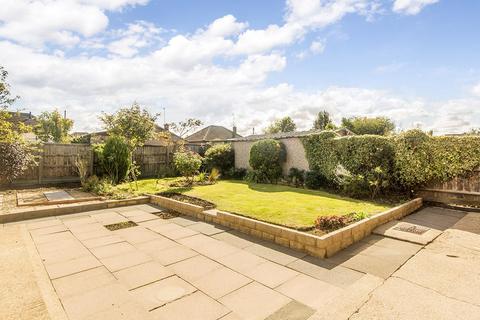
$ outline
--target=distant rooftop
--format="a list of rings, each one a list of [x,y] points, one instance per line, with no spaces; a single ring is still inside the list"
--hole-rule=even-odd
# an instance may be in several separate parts
[[[187,141],[191,143],[200,143],[214,141],[219,141],[228,140],[234,138],[242,138],[242,136],[233,131],[226,128],[222,126],[210,125],[194,133],[186,138]]]

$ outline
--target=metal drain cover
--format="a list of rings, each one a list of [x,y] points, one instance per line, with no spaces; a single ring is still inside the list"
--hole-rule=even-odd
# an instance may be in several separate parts
[[[399,225],[395,227],[392,229],[399,231],[406,232],[414,234],[421,235],[427,232],[430,228],[423,227],[415,225]]]

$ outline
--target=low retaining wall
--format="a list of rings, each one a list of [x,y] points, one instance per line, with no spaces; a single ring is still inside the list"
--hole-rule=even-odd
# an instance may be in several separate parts
[[[95,210],[142,204],[150,203],[150,197],[146,196],[136,197],[136,198],[121,200],[114,200],[96,201],[93,203],[85,203],[87,202],[70,204],[50,205],[31,207],[30,208],[24,207],[9,212],[4,214],[0,214],[0,224],[32,219],[61,215],[71,214]]]
[[[322,258],[330,257],[340,250],[345,248],[369,235],[377,227],[390,221],[401,218],[417,210],[422,207],[423,203],[422,199],[418,198],[378,214],[322,236],[317,236],[312,234],[306,233],[226,212],[221,211],[214,209],[205,211],[202,207],[186,203],[160,196],[151,195],[151,202],[186,215],[194,217],[204,221],[216,223],[239,231],[246,234],[274,242],[280,245],[304,252],[310,255]]]
[[[474,205],[476,206],[480,205],[480,192],[458,191],[451,190],[431,189],[418,190],[417,195],[423,198],[425,201],[442,203],[447,204],[453,204],[470,206]]]

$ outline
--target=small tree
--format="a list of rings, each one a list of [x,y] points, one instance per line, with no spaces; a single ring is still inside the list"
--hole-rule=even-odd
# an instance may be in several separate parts
[[[393,132],[395,128],[395,124],[389,118],[385,117],[376,117],[372,118],[364,117],[353,117],[349,118],[342,118],[342,126],[350,130],[356,134],[359,135],[371,134],[376,135],[387,135]]]
[[[173,159],[175,167],[179,171],[182,176],[186,177],[190,184],[193,182],[193,178],[200,168],[202,164],[202,158],[197,154],[186,150],[182,150],[175,153]]]
[[[181,121],[177,123],[169,123],[168,126],[169,130],[171,130],[180,137],[183,138],[200,126],[203,124],[201,120],[190,118],[185,121]]]
[[[324,110],[325,111],[322,111],[317,114],[317,118],[315,119],[313,129],[318,130],[325,130],[331,128],[332,124],[334,126],[332,121],[328,112]]]
[[[52,112],[44,112],[37,118],[38,124],[34,128],[34,132],[39,139],[44,142],[52,141],[58,143],[64,143],[69,141],[69,132],[73,126],[73,120],[63,117],[57,109]]]
[[[274,122],[266,129],[266,133],[275,134],[273,133],[288,132],[292,132],[296,130],[296,125],[292,119],[293,118],[291,118],[287,116]]]
[[[113,136],[108,138],[103,148],[101,159],[102,165],[104,170],[110,178],[110,179],[113,184],[117,184],[125,179],[131,169],[132,162],[131,161],[131,153],[127,143],[126,143],[122,137],[117,136]]]
[[[0,143],[0,184],[8,184],[12,183],[15,179],[23,174],[31,165],[35,163],[34,157],[28,147],[24,144],[17,142],[11,142],[9,143]]]

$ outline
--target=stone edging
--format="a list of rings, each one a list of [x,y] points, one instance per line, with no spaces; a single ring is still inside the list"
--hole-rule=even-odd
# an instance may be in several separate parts
[[[264,222],[238,215],[213,209],[211,210],[205,210],[201,207],[161,196],[154,195],[150,195],[151,202],[186,215],[191,216],[204,221],[216,223],[256,237],[271,241],[283,246],[308,253],[310,255],[322,258],[330,257],[339,251],[362,239],[372,233],[375,228],[388,222],[408,215],[422,207],[423,203],[422,198],[417,198],[408,202],[368,218],[349,225],[343,228],[322,236],[318,236],[311,234]]]
[[[150,202],[150,197],[146,196],[139,197],[128,199],[118,200],[93,201],[90,203],[86,202],[67,204],[48,205],[44,206],[27,207],[23,207],[0,215],[0,224],[32,219],[61,215],[72,214],[87,211],[97,210],[117,207],[141,204],[145,204]]]

